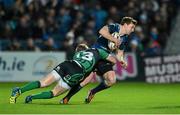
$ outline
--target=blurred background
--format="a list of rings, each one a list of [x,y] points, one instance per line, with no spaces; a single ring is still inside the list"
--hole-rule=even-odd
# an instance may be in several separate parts
[[[103,26],[110,23],[119,23],[123,16],[130,16],[138,21],[135,32],[130,35],[129,38],[126,58],[129,64],[126,70],[120,67],[118,63],[114,66],[118,80],[145,81],[152,83],[180,82],[180,39],[180,12],[179,8],[180,4],[180,0],[0,0],[0,81],[25,81],[39,79],[38,77],[31,79],[35,75],[43,75],[45,71],[49,70],[60,62],[66,59],[71,59],[76,45],[80,43],[86,43],[90,46],[95,42],[98,36],[98,30]],[[22,80],[21,76],[26,76],[29,78]],[[55,57],[48,58],[53,55]]]

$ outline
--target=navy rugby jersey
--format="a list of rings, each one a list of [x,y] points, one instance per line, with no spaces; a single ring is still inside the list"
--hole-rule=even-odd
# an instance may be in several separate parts
[[[91,47],[103,49],[107,51],[108,52],[113,52],[109,49],[108,44],[108,40],[101,35],[100,35],[97,40],[96,43]],[[122,26],[117,23],[111,23],[113,24],[109,24],[108,27],[110,34],[113,34],[114,32],[118,32],[118,34],[120,30],[120,26]],[[121,42],[122,41],[119,47],[120,50],[125,50],[127,46],[128,39],[128,35],[124,35],[120,37]]]

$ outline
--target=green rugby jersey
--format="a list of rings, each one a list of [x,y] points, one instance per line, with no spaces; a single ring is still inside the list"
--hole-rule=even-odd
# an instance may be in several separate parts
[[[88,73],[92,71],[95,64],[101,59],[105,59],[107,58],[109,54],[105,51],[101,49],[97,49],[93,48],[91,49],[90,49],[78,52],[74,55],[73,60],[77,61],[83,68],[84,69],[84,73]]]

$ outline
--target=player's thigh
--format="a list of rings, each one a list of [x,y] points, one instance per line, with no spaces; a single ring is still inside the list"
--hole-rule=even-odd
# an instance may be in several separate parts
[[[97,75],[102,76],[104,76],[104,74],[110,71],[113,71],[113,64],[111,62],[104,60],[100,60],[96,65],[95,67],[97,71],[96,70]]]
[[[55,73],[54,69],[53,71],[40,80],[41,86],[41,87],[45,87],[52,84],[53,83],[58,80],[57,77],[59,75],[55,75],[58,73]]]

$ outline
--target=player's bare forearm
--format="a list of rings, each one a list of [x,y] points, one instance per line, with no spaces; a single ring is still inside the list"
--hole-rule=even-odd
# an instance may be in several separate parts
[[[94,75],[94,72],[91,72],[88,77],[85,78],[80,84],[81,87],[83,87],[89,83],[92,79]]]
[[[115,41],[113,40],[114,38],[109,32],[108,28],[109,27],[105,26],[101,28],[99,32],[99,34],[103,36],[105,38],[113,42]]]
[[[115,47],[119,47],[120,43],[120,41],[116,38],[115,38],[111,35],[107,26],[105,26],[101,28],[99,32],[101,35],[102,36],[107,39],[115,43]]]
[[[127,63],[124,59],[124,51],[122,50],[117,49],[115,55],[118,61],[121,63],[122,67],[126,68],[127,67]]]
[[[113,63],[114,65],[116,62],[116,58],[114,57],[115,56],[109,55],[106,60],[107,60]]]

